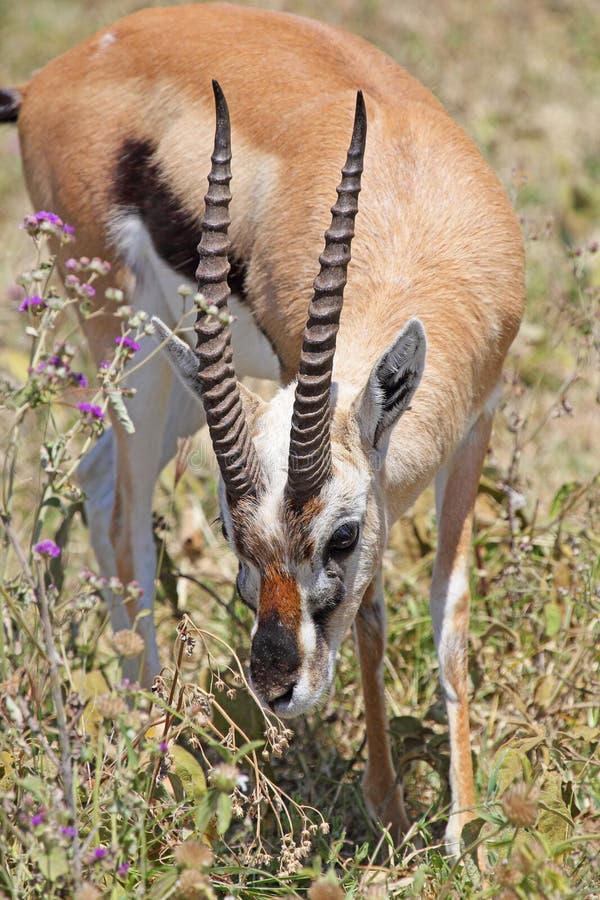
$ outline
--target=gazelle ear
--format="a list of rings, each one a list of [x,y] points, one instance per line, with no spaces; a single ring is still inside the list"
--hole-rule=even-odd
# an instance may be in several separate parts
[[[160,318],[153,316],[151,321],[155,329],[155,336],[161,348],[166,355],[175,373],[187,389],[199,399],[201,398],[201,385],[197,378],[198,366],[198,358],[190,346],[176,335]]]
[[[263,414],[267,407],[267,402],[257,394],[252,391],[243,383],[239,381],[238,385],[240,392],[241,399],[245,414],[248,420],[251,427],[256,416]]]
[[[421,379],[425,364],[426,346],[426,339],[424,327],[419,319],[413,318],[407,324],[391,345],[374,365],[364,390],[357,401],[357,416],[363,437],[377,450],[384,446],[390,431],[400,417],[410,406],[411,401]]]
[[[198,358],[192,348],[175,334],[160,318],[153,316],[151,321],[155,328],[155,336],[163,351],[166,355],[174,371],[188,391],[201,401],[202,393],[202,386],[197,376],[199,363]],[[246,415],[252,417],[262,412],[266,406],[265,401],[242,384],[238,383],[243,407]]]

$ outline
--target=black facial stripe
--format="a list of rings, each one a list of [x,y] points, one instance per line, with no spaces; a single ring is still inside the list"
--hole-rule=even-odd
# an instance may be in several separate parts
[[[331,578],[329,589],[325,592],[321,590],[314,598],[309,598],[309,606],[315,625],[319,628],[323,628],[334,611],[341,603],[345,596],[345,587],[342,579],[336,572],[335,577]],[[339,570],[339,567],[334,564],[329,564],[327,568],[330,573],[334,575],[334,570]]]
[[[334,603],[320,608],[313,613],[313,621],[316,629],[321,638],[325,638],[326,627],[332,615],[338,604]]]

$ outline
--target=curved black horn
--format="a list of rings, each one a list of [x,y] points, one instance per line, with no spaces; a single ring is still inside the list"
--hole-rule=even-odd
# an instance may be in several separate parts
[[[354,235],[354,222],[357,212],[366,136],[366,112],[362,91],[357,94],[353,132],[341,183],[337,189],[338,199],[332,209],[332,223],[325,235],[325,247],[320,259],[320,271],[314,283],[314,295],[309,307],[308,319],[304,333],[292,419],[287,489],[287,496],[296,506],[301,506],[318,493],[331,471],[330,420],[330,395],[333,361],[349,261],[351,241]]]
[[[209,185],[205,200],[205,211],[201,223],[201,238],[198,246],[199,262],[196,274],[198,286],[208,305],[218,308],[217,316],[199,311],[195,326],[197,338],[196,354],[199,362],[198,379],[201,384],[201,394],[213,446],[228,496],[232,501],[255,495],[263,480],[260,465],[244,414],[240,391],[234,368],[229,325],[219,320],[218,313],[225,312],[230,291],[227,280],[229,269],[228,255],[229,243],[228,236],[231,169],[231,144],[229,115],[226,100],[218,83],[213,80],[216,109],[216,128],[211,170],[208,179]]]

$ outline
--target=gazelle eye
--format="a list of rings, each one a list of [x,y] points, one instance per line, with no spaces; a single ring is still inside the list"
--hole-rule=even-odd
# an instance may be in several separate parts
[[[356,522],[347,522],[336,529],[329,541],[328,547],[329,553],[348,553],[354,548],[357,542],[359,534],[359,524]]]

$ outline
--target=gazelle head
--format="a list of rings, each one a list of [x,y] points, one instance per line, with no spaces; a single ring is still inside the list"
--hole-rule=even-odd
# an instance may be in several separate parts
[[[359,195],[366,135],[366,113],[362,94],[358,92],[352,138],[322,256],[306,324],[297,379],[266,404],[237,381],[233,365],[229,326],[221,320],[227,299],[230,151],[230,128],[226,102],[217,82],[213,82],[217,112],[216,137],[199,248],[198,287],[217,315],[199,314],[196,324],[197,344],[195,352],[157,319],[153,321],[180,378],[203,402],[221,476],[219,495],[224,532],[239,560],[238,589],[241,599],[256,612],[250,660],[251,677],[257,693],[278,715],[289,716],[310,710],[331,683],[338,648],[378,570],[388,533],[382,469],[391,429],[409,405],[423,372],[426,342],[422,323],[412,318],[399,335],[390,335],[390,345],[373,367],[357,395],[348,399],[332,378],[333,360]]]

